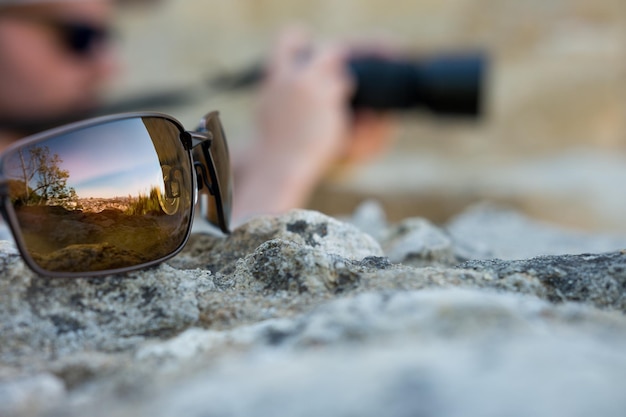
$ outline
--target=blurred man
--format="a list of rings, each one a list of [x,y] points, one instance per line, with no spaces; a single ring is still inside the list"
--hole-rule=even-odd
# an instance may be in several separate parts
[[[283,32],[267,62],[267,75],[260,92],[255,140],[250,150],[234,161],[236,180],[233,214],[236,223],[258,213],[279,213],[292,208],[304,206],[314,188],[334,161],[347,156],[360,160],[378,152],[390,136],[390,125],[387,119],[372,115],[353,115],[347,106],[354,86],[346,67],[347,51],[336,45],[316,46],[302,30],[292,29]],[[54,120],[75,119],[99,106],[99,93],[112,80],[118,66],[110,37],[110,28],[117,4],[116,0],[4,0],[0,5],[0,149],[17,139]],[[306,50],[307,60],[301,59]]]

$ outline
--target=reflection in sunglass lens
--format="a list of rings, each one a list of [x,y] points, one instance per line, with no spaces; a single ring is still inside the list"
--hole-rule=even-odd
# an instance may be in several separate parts
[[[183,245],[190,227],[193,199],[190,155],[183,147],[179,139],[180,128],[169,120],[158,117],[137,117],[91,126],[52,137],[14,150],[3,158],[3,174],[9,178],[10,201],[15,212],[26,252],[42,270],[57,272],[86,272],[133,267],[155,261],[171,254]]]

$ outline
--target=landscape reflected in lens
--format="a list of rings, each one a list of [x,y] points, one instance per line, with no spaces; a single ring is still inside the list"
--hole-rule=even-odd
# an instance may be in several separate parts
[[[156,260],[170,254],[183,243],[190,223],[191,191],[191,169],[188,155],[180,144],[178,127],[165,119],[153,117],[121,120],[78,130],[18,149],[8,156],[4,174],[10,178],[10,193],[27,251],[39,266],[45,270],[59,272],[85,272],[130,267]]]

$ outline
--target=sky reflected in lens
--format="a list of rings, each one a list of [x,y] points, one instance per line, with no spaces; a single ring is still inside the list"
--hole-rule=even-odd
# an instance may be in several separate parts
[[[63,156],[62,168],[72,173],[67,186],[73,187],[81,198],[110,198],[150,192],[150,185],[161,182],[161,172],[157,155],[149,135],[141,119],[127,119],[90,128],[87,135],[84,131],[73,132],[45,142],[51,151]]]

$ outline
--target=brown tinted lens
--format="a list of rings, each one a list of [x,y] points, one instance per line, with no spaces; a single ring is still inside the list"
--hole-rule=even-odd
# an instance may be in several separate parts
[[[158,260],[176,251],[185,241],[191,223],[192,191],[191,160],[179,141],[179,128],[171,121],[157,117],[145,117],[119,120],[72,131],[13,151],[4,158],[4,175],[10,179],[10,198],[14,209],[26,252],[39,267],[46,271],[82,273],[133,267]]]
[[[216,193],[213,197],[208,198],[207,218],[211,223],[220,227],[226,232],[230,226],[230,220],[232,208],[232,176],[228,146],[226,140],[222,125],[216,113],[212,113],[205,118],[206,129],[212,134],[212,140],[209,150],[209,154],[213,167],[212,169],[208,163],[211,178],[209,178],[212,186]],[[198,150],[196,155],[202,151]]]

